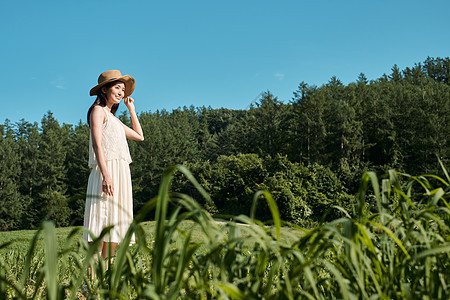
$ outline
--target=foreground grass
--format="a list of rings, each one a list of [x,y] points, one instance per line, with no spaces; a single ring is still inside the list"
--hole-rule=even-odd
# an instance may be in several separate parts
[[[101,239],[108,229],[89,246],[81,240],[81,228],[73,228],[61,233],[50,223],[44,223],[38,233],[26,233],[18,238],[29,241],[28,252],[24,257],[17,253],[26,249],[19,246],[15,251],[4,251],[14,246],[3,244],[0,274],[0,294],[7,298],[37,298],[59,299],[70,298],[115,299],[119,298],[160,299],[299,299],[448,299],[450,295],[450,235],[449,178],[443,179],[431,175],[415,177],[390,171],[381,181],[371,172],[363,175],[354,214],[311,229],[283,230],[277,206],[268,192],[257,192],[250,216],[238,216],[223,225],[218,224],[192,199],[185,195],[169,193],[171,179],[177,169],[183,172],[209,201],[208,196],[185,168],[177,166],[167,170],[163,176],[159,195],[147,203],[136,217],[109,268],[106,263],[95,259]],[[273,226],[268,227],[252,217],[258,201],[266,200],[273,217]],[[153,209],[156,217],[155,222],[148,223],[142,222]],[[93,266],[94,278],[86,275],[89,263]],[[136,235],[136,245],[128,246],[132,234]],[[88,294],[81,293],[85,284]],[[169,211],[168,202],[175,208]],[[246,224],[237,226],[236,222]]]

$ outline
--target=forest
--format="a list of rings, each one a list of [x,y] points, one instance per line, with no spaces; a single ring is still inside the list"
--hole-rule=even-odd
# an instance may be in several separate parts
[[[141,112],[139,118],[146,137],[143,142],[128,141],[133,162],[130,166],[132,172],[135,214],[157,193],[163,171],[172,164],[184,164],[211,196],[212,201],[204,201],[190,182],[179,173],[174,178],[173,189],[193,196],[213,215],[225,218],[229,215],[249,214],[253,196],[259,190],[269,190],[279,207],[281,219],[305,226],[335,219],[342,213],[333,206],[339,205],[351,213],[362,174],[370,169],[380,176],[390,169],[412,174],[442,174],[441,161],[445,167],[449,165],[450,143],[450,58],[429,58],[401,71],[396,65],[386,74],[375,80],[368,80],[362,72],[355,81],[345,85],[335,76],[319,87],[302,81],[288,103],[284,103],[268,90],[246,110],[216,109],[209,107],[183,107],[171,111]],[[40,123],[23,120],[13,123],[6,119],[0,128],[0,231],[37,228],[43,220],[53,220],[56,226],[81,225],[83,221],[85,192],[89,174],[88,161],[89,127],[84,119],[77,124],[60,124],[50,110],[43,117]],[[261,220],[270,218],[270,211],[261,206],[256,213]],[[118,117],[125,123],[131,123],[125,113]]]

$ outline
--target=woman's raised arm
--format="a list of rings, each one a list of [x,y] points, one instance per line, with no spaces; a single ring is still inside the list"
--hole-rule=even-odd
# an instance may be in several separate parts
[[[125,97],[124,102],[127,107],[129,111],[132,124],[133,128],[132,129],[122,123],[124,127],[126,136],[128,139],[139,141],[143,141],[144,139],[144,135],[142,129],[135,111],[134,100],[134,99],[130,97]]]

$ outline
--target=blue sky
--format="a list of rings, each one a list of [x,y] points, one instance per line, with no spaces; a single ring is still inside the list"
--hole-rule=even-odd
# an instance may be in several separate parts
[[[346,84],[355,81],[362,71],[368,79],[375,79],[389,72],[395,63],[402,69],[423,61],[428,57],[448,57],[450,52],[449,25],[450,1],[379,0],[275,1],[233,1],[136,1],[84,1],[39,1],[2,1],[0,61],[0,81],[4,95],[0,112],[0,124],[7,119],[16,122],[23,118],[28,121],[40,121],[45,113],[50,110],[60,123],[77,124],[81,119],[84,123],[87,110],[94,100],[88,92],[96,83],[99,74],[105,70],[117,69],[136,78],[136,89],[133,95],[138,112],[172,109],[189,105],[246,109],[262,92],[270,91],[282,101],[288,102],[301,81],[320,86],[335,76]]]

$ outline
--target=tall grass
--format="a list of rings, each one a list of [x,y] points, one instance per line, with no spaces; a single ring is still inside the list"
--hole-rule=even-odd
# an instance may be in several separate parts
[[[330,299],[450,299],[450,249],[449,232],[450,218],[448,173],[445,180],[434,175],[412,176],[391,171],[383,179],[370,172],[363,174],[353,213],[345,212],[346,217],[311,229],[296,227],[297,230],[281,234],[282,221],[275,202],[266,190],[256,193],[250,216],[240,215],[220,226],[195,200],[186,195],[170,192],[171,181],[176,171],[183,172],[207,200],[212,201],[184,166],[173,166],[164,172],[158,195],[147,203],[135,218],[123,242],[119,245],[113,262],[108,268],[105,262],[96,258],[102,238],[111,228],[106,228],[90,246],[77,239],[79,228],[73,230],[63,245],[58,249],[54,224],[45,222],[32,241],[20,272],[13,273],[14,257],[3,256],[0,261],[0,299],[12,298],[23,299],[34,298],[63,299],[67,298],[116,299],[140,298],[145,299]],[[266,201],[273,217],[270,227],[253,218],[259,201]],[[145,232],[141,222],[154,210],[156,224],[153,233]],[[36,246],[39,235],[44,235],[44,250],[39,252]],[[193,236],[193,227],[202,233],[202,239]],[[133,232],[136,236],[136,245],[129,245]],[[93,278],[87,274],[88,265],[92,265]],[[192,222],[193,226],[183,226],[187,221]],[[10,247],[5,243],[0,248]]]

